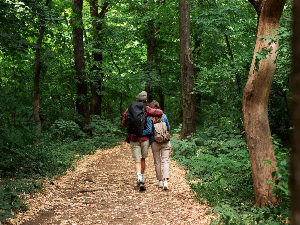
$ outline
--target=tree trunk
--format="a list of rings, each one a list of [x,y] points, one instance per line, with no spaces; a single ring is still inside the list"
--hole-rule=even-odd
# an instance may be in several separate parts
[[[83,131],[85,126],[90,123],[89,108],[87,100],[87,85],[86,78],[85,63],[84,52],[83,33],[83,29],[81,28],[82,22],[82,14],[83,0],[72,0],[74,17],[71,19],[71,23],[73,26],[73,32],[72,30],[73,38],[74,53],[75,61],[75,68],[77,76],[77,81],[76,85],[77,89],[76,108],[78,112],[83,118],[81,121],[77,121],[77,122]]]
[[[224,33],[224,36],[226,40],[227,50],[228,48],[228,53],[232,62],[231,64],[233,69],[235,66],[233,54],[229,40],[228,35]],[[241,92],[241,86],[240,82],[241,84],[240,78],[237,73],[236,71],[235,73],[236,83],[237,83],[239,95]]]
[[[180,58],[181,80],[182,101],[183,111],[182,130],[181,134],[181,138],[184,139],[192,133],[196,132],[196,126],[195,105],[195,99],[193,94],[191,94],[193,91],[193,86],[194,84],[192,76],[193,76],[193,67],[191,58],[190,45],[190,0],[179,0],[179,14],[180,36]]]
[[[269,125],[268,114],[268,103],[270,90],[276,67],[274,63],[276,56],[276,52],[279,43],[268,45],[269,41],[261,40],[262,37],[271,33],[270,29],[279,29],[279,22],[285,2],[285,0],[269,0],[261,1],[249,0],[255,7],[259,16],[258,21],[257,34],[253,57],[248,79],[244,89],[242,101],[243,109],[243,121],[244,123],[250,157],[253,181],[255,200],[256,206],[263,206],[276,203],[276,199],[271,193],[272,186],[265,181],[273,179],[271,174],[275,169],[268,166],[261,160],[271,160],[276,167],[276,160],[272,141],[270,138],[271,134]],[[264,48],[268,48],[272,55],[266,57],[268,58],[260,62],[258,71],[254,71],[255,69],[256,52],[260,51]]]
[[[123,101],[123,95],[121,91],[120,96],[120,102],[119,109],[121,122],[123,119],[123,111],[122,107]]]
[[[123,114],[124,112],[122,108],[123,102],[123,81],[121,81],[120,85],[119,83],[120,90],[119,88],[120,94],[120,107],[119,105],[120,114],[121,122],[122,120],[124,115]],[[112,53],[110,53],[110,54],[112,61],[112,62],[114,65],[118,70],[120,76],[121,78],[121,70],[119,66],[118,66],[114,60]]]
[[[161,86],[162,87],[158,87],[158,91],[159,99],[160,108],[163,112],[164,111],[165,105],[165,95],[164,97],[163,87]],[[158,70],[160,78],[161,78],[161,83],[163,83],[162,78],[162,71],[160,67]]]
[[[94,38],[93,53],[92,51],[94,62],[94,64],[92,68],[93,77],[94,77],[93,81],[91,84],[92,101],[91,108],[91,113],[94,115],[100,115],[101,117],[101,111],[102,97],[101,93],[102,87],[102,80],[103,74],[101,65],[102,63],[102,54],[100,48],[101,37],[99,33],[101,32],[102,28],[101,22],[99,20],[103,19],[108,9],[108,3],[104,3],[100,14],[98,12],[98,0],[95,0],[90,2],[90,12],[91,16],[93,19],[92,23],[94,32],[93,36]]]
[[[147,52],[148,74],[147,83],[145,87],[145,91],[147,92],[148,96],[148,101],[151,102],[153,97],[151,91],[151,81],[152,83],[151,72],[153,71],[154,57],[154,53],[156,45],[156,34],[159,29],[159,27],[155,27],[153,21],[150,21],[149,24],[149,33],[150,37],[147,46]]]
[[[42,69],[41,60],[41,56],[40,54],[42,42],[44,36],[45,28],[45,23],[44,18],[42,18],[41,23],[42,24],[41,27],[38,40],[37,39],[37,44],[38,48],[36,51],[36,61],[35,59],[36,65],[34,79],[34,101],[33,112],[35,123],[37,127],[37,131],[40,132],[41,130],[41,121],[39,112],[40,98],[40,89],[39,85],[40,81],[40,73]],[[49,0],[46,0],[46,2],[45,6],[48,6],[49,2]],[[38,140],[39,138],[39,133],[37,136]],[[37,141],[34,145],[38,145]]]
[[[292,138],[293,142],[292,150],[291,155],[291,209],[292,213],[291,217],[292,225],[299,225],[300,223],[300,169],[300,122],[300,66],[299,62],[300,58],[300,1],[293,0],[293,30],[292,47],[293,51],[292,66],[293,69],[292,74],[292,83],[291,81],[292,89],[292,104],[293,116],[294,130]]]

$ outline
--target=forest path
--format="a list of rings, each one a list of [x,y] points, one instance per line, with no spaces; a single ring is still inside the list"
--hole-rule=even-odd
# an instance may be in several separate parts
[[[18,215],[18,219],[14,220],[12,224],[32,225],[61,224],[59,225],[102,224],[209,224],[211,216],[205,213],[207,207],[198,203],[194,202],[190,189],[185,179],[185,171],[176,165],[174,161],[170,160],[170,173],[169,190],[163,190],[156,186],[157,181],[155,177],[155,173],[151,148],[149,148],[149,155],[146,161],[146,171],[144,180],[147,190],[140,193],[136,186],[136,176],[134,172],[134,166],[131,156],[129,144],[123,142],[119,145],[111,149],[101,150],[97,150],[95,154],[86,156],[79,161],[75,171],[69,171],[66,175],[55,181],[53,185],[48,184],[44,193],[32,195],[28,200],[29,205],[29,209],[26,213]]]

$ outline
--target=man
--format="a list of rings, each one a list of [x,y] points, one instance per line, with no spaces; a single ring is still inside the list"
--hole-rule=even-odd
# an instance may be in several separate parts
[[[149,126],[149,122],[145,124],[145,129],[141,135],[142,136],[139,136],[131,134],[127,134],[125,141],[130,144],[130,145],[132,156],[133,161],[135,161],[135,171],[137,175],[137,182],[140,191],[144,191],[146,188],[144,184],[143,177],[145,170],[145,159],[146,159],[148,155],[149,141],[149,135],[152,129],[153,128]],[[163,115],[163,111],[158,109],[153,109],[147,106],[147,92],[143,91],[142,92],[138,94],[136,102],[143,102],[145,105],[145,117],[150,116],[161,116]],[[122,125],[126,127],[126,119],[128,108],[127,108],[124,114]]]

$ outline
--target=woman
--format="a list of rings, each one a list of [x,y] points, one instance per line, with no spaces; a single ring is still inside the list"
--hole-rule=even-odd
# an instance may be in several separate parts
[[[156,177],[158,181],[157,186],[162,187],[166,190],[168,189],[168,181],[170,177],[169,174],[169,158],[170,148],[171,146],[170,141],[165,142],[161,143],[155,141],[154,138],[153,134],[154,130],[154,124],[157,123],[161,122],[161,121],[166,123],[167,128],[168,132],[170,130],[170,126],[166,115],[164,113],[162,117],[150,117],[152,121],[152,133],[149,138],[152,150],[153,155],[156,174]],[[158,102],[154,100],[149,105],[149,107],[156,109],[160,109],[160,107]],[[161,167],[161,161],[163,165],[163,174],[162,176]]]

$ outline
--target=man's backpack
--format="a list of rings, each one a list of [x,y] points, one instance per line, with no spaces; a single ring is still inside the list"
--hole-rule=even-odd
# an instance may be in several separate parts
[[[167,128],[166,123],[161,120],[158,122],[154,123],[154,138],[155,142],[160,143],[164,143],[170,141],[171,136],[168,131]]]
[[[138,136],[140,136],[142,133],[144,129],[146,121],[145,112],[145,106],[143,102],[132,102],[129,107],[127,111],[126,120],[127,133],[134,134]]]

